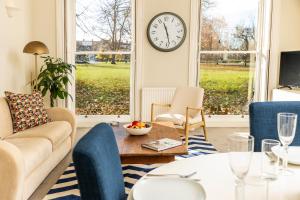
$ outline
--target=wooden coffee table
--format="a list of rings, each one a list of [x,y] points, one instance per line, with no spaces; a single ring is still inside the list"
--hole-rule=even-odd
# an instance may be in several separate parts
[[[187,148],[184,144],[180,146],[162,151],[159,152],[142,147],[141,145],[152,141],[164,138],[168,138],[177,140],[181,140],[178,130],[174,127],[173,123],[167,122],[161,122],[157,123],[152,123],[153,128],[147,135],[139,136],[132,136],[127,133],[125,129],[120,130],[115,132],[115,134],[120,154],[122,164],[146,164],[163,163],[167,163],[175,160],[175,156],[178,155],[188,154]]]

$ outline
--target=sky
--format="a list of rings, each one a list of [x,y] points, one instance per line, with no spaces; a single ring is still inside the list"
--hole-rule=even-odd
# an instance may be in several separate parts
[[[101,2],[101,0],[76,0],[76,14],[80,13],[85,9],[87,8],[90,11],[88,12],[87,12],[90,18],[91,19],[86,18],[85,21],[89,21],[90,24],[95,23],[95,22],[92,18],[92,13],[94,9],[94,7],[99,5],[99,2]],[[96,38],[89,34],[84,33],[84,32],[77,27],[76,28],[76,37],[77,41],[80,40],[84,40],[82,39],[89,40],[93,40],[91,39],[97,40]]]
[[[207,12],[207,14],[218,17],[224,16],[228,26],[232,28],[239,24],[247,24],[247,19],[252,18],[253,14],[255,14],[254,20],[256,22],[258,10],[258,0],[212,0],[215,2],[215,6],[211,8]],[[100,0],[76,0],[77,6],[77,13],[81,12],[83,8],[87,8],[92,11],[96,5],[99,5]],[[89,34],[86,34],[78,28],[76,30],[76,35],[77,40],[93,40],[91,39],[97,40]],[[91,19],[85,19],[92,23],[97,23]],[[91,13],[93,12],[88,12]]]
[[[256,21],[258,10],[258,1],[260,0],[212,0],[215,2],[215,6],[209,9],[208,13],[207,14],[219,17],[223,15],[229,27],[235,27],[237,24],[246,23],[250,16],[250,19],[253,14],[255,15],[254,21],[255,19]]]

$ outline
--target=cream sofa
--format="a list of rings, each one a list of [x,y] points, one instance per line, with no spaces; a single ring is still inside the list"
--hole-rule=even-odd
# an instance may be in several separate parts
[[[0,200],[21,200],[28,199],[30,196],[46,177],[63,158],[71,151],[76,132],[76,122],[72,113],[65,109],[59,108],[51,108],[47,110],[49,118],[53,121],[46,124],[13,134],[13,127],[9,108],[5,98],[0,97],[0,152],[0,175],[1,179],[0,188]]]

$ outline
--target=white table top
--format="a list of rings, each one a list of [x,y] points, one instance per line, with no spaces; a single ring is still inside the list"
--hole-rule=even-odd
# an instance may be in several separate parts
[[[170,173],[187,174],[193,171],[197,171],[197,174],[192,177],[201,179],[200,183],[204,187],[207,196],[207,200],[218,200],[222,199],[230,200],[234,200],[235,184],[234,176],[229,167],[228,156],[226,153],[218,153],[220,154],[202,155],[173,162],[162,166],[150,172],[158,174],[162,173]],[[279,200],[300,200],[300,166],[289,165],[289,167],[294,172],[292,176],[279,176],[276,181],[266,182],[262,181],[259,177],[261,172],[261,153],[253,153],[251,166],[246,180],[247,184],[245,188],[245,192],[246,200],[258,200],[262,199]],[[128,196],[128,200],[132,200],[132,193]]]

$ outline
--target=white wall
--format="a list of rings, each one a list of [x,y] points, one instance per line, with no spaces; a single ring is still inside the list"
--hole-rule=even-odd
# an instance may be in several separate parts
[[[32,20],[33,25],[32,29],[33,33],[33,38],[36,40],[41,41],[46,44],[49,49],[49,55],[54,56],[58,55],[57,54],[56,50],[57,52],[56,45],[57,45],[56,40],[56,0],[32,0],[33,4],[33,22]]]
[[[273,5],[272,23],[271,42],[270,67],[269,82],[269,98],[271,98],[271,90],[278,87],[278,83],[280,62],[280,52],[285,51],[300,50],[300,0],[274,0]]]
[[[32,22],[32,36],[35,40],[42,41],[48,47],[49,51],[49,55],[55,57],[60,57],[60,55],[57,55],[57,37],[56,14],[56,0],[31,0],[33,4],[32,7],[33,12],[32,15],[33,15]],[[44,99],[45,105],[48,106],[50,105],[50,100],[48,96],[47,95]],[[39,61],[39,66],[43,65],[43,60],[39,55],[38,63]],[[58,106],[63,106],[63,101],[58,101]],[[48,55],[44,55],[42,56],[46,56]]]
[[[3,96],[3,92],[7,90],[11,91],[20,92],[26,92],[30,91],[30,87],[25,85],[30,81],[30,74],[34,57],[32,55],[24,54],[22,51],[27,42],[32,39],[32,0],[16,0],[16,4],[20,9],[20,11],[16,13],[14,17],[10,18],[8,17],[6,12],[5,5],[6,1],[1,0],[0,3],[0,25],[1,29],[0,34],[0,96]]]
[[[144,0],[143,7],[144,17],[136,20],[143,20],[142,27],[137,27],[143,34],[143,38],[142,45],[138,44],[136,45],[142,47],[143,54],[142,57],[137,57],[137,59],[141,59],[142,71],[142,87],[167,87],[188,86],[188,75],[189,53],[189,43],[190,9],[190,0],[172,0],[170,3],[170,0]],[[149,22],[155,15],[167,11],[173,12],[182,17],[186,24],[187,28],[187,36],[182,46],[178,49],[174,51],[170,52],[161,52],[153,48],[148,41],[146,33],[147,27]],[[140,42],[139,40],[136,41]]]
[[[189,58],[190,46],[189,42],[190,38],[190,18],[191,0],[138,0],[136,7],[136,61],[136,69],[135,78],[136,84],[134,97],[135,101],[135,111],[134,115],[136,119],[140,119],[140,113],[141,107],[140,103],[141,95],[141,89],[145,87],[169,87],[188,86],[189,66]],[[151,19],[156,15],[162,12],[167,12],[167,11],[175,13],[182,17],[186,24],[187,28],[187,35],[185,40],[181,47],[174,51],[170,52],[161,52],[153,48],[148,41],[147,36],[147,26]]]
[[[1,28],[0,35],[0,94],[1,97],[6,90],[17,92],[30,92],[30,87],[28,84],[31,79],[31,71],[34,70],[34,56],[29,54],[25,54],[22,52],[23,48],[29,41],[36,40],[41,41],[48,46],[51,56],[56,56],[57,52],[56,43],[56,11],[55,13],[56,4],[56,0],[15,0],[16,6],[20,8],[20,11],[16,12],[15,16],[11,18],[8,17],[5,9],[6,1],[2,0],[0,2],[0,24]],[[39,58],[39,65],[40,67],[43,61]]]

